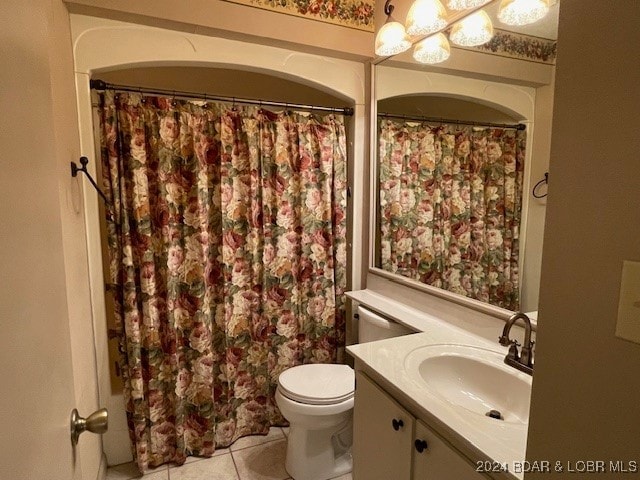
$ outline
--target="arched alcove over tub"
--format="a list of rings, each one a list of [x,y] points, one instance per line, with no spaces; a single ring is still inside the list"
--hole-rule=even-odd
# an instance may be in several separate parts
[[[414,69],[377,65],[375,69],[375,97],[378,113],[410,114],[454,120],[514,124],[525,124],[527,132],[522,204],[522,217],[520,233],[520,268],[522,283],[521,296],[526,299],[531,297],[537,301],[539,261],[542,232],[530,227],[540,224],[540,217],[544,218],[544,210],[531,201],[530,189],[535,182],[532,176],[532,165],[537,161],[545,161],[533,157],[535,137],[536,91],[534,87],[499,82],[494,79],[474,78]],[[383,278],[389,278],[389,274],[375,267],[375,256],[376,223],[372,221],[370,233],[370,268],[367,284],[369,288]],[[481,304],[481,308],[488,314],[500,317],[505,314],[505,310],[494,308],[488,304]],[[371,175],[371,204],[376,206],[377,194],[376,177]],[[527,236],[535,236],[534,248],[528,248]],[[376,156],[372,155],[370,170],[376,172]],[[373,117],[371,125],[372,131],[377,131],[377,119]],[[372,139],[372,151],[378,151],[375,135]],[[394,276],[397,283],[403,283],[403,279]],[[405,282],[409,289],[411,284]]]
[[[352,212],[364,212],[363,202],[365,111],[365,77],[363,64],[355,62],[240,41],[149,27],[72,14],[71,18],[74,46],[74,58],[81,147],[82,153],[90,159],[89,166],[90,173],[95,176],[96,151],[89,80],[102,74],[134,69],[138,71],[162,67],[175,72],[176,67],[186,68],[221,69],[234,72],[247,71],[256,79],[261,75],[277,77],[283,81],[302,85],[309,91],[315,89],[325,93],[324,97],[353,106],[354,112],[350,127],[351,183],[353,194]],[[89,263],[93,324],[100,403],[110,410],[110,430],[103,440],[104,450],[110,464],[124,463],[131,459],[128,434],[121,394],[112,394],[110,382],[105,299],[101,245],[98,198],[94,191],[85,185],[83,195]],[[352,228],[353,243],[351,251],[360,252],[363,224],[362,214],[357,213],[353,215]],[[359,288],[362,267],[360,255],[352,255],[352,287]],[[281,98],[280,101],[296,102],[295,98]]]

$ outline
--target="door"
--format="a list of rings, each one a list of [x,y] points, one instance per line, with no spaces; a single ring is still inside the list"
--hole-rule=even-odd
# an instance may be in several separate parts
[[[48,292],[40,280],[29,286],[7,288],[3,283],[0,295],[2,330],[0,337],[0,350],[2,354],[0,365],[0,381],[2,385],[2,398],[0,402],[0,422],[3,434],[0,438],[0,478],[10,480],[33,480],[37,479],[64,480],[83,478],[74,469],[75,457],[70,443],[69,424],[71,410],[75,404],[67,319],[54,298],[55,292]],[[35,292],[42,293],[38,299]]]
[[[412,440],[413,434],[413,417],[375,384],[360,372],[356,372],[356,384],[354,413],[353,474],[354,480],[410,480]]]
[[[3,430],[0,439],[0,480],[65,480],[81,478],[74,468],[74,455],[71,447],[69,429],[70,413],[76,404],[75,399],[61,234],[56,181],[53,186],[46,186],[44,181],[28,201],[0,202],[0,215],[3,231],[0,237],[0,422]],[[34,180],[25,176],[7,183],[1,173],[0,192],[13,194],[13,198],[20,198],[22,188]],[[38,210],[28,211],[34,204],[38,204]]]
[[[3,35],[0,58],[0,81],[2,92],[0,99],[0,229],[0,426],[0,480],[80,480],[82,476],[70,442],[69,425],[71,410],[76,406],[72,365],[70,332],[63,244],[64,232],[61,217],[61,190],[62,166],[59,172],[53,124],[66,124],[68,118],[54,118],[50,53],[55,37],[50,27],[54,7],[65,9],[61,2],[38,1],[4,0],[0,3],[0,29]],[[68,183],[68,161],[60,159],[60,165],[65,165],[64,178]],[[93,338],[86,343],[92,348]]]

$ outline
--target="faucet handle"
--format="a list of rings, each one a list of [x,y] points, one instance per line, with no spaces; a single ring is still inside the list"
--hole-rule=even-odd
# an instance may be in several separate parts
[[[520,345],[517,341],[514,340],[510,342],[509,350],[506,358],[510,358],[516,361],[520,361],[520,355],[518,349]]]
[[[536,342],[530,341],[528,345],[525,344],[522,348],[522,352],[521,359],[522,363],[530,367],[533,367],[533,347],[535,343]]]

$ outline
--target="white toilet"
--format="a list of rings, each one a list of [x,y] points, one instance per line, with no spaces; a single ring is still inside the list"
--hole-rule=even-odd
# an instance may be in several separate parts
[[[352,442],[352,414],[354,402],[355,376],[354,372],[349,366],[336,364],[307,364],[291,368],[280,374],[275,396],[276,402],[282,414],[290,423],[285,465],[288,473],[295,480],[327,480],[350,472],[352,468],[351,446]],[[400,324],[387,320],[359,305],[358,310],[358,338],[361,343],[408,334],[413,332]]]

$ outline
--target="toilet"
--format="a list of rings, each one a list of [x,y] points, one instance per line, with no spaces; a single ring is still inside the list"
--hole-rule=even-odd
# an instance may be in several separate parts
[[[346,365],[336,364],[307,364],[290,368],[279,375],[275,399],[282,414],[290,423],[285,464],[286,470],[294,480],[327,480],[351,472],[352,468],[351,446],[352,442],[352,415],[354,402],[355,376],[353,369]],[[384,339],[407,334],[413,331],[395,322],[385,319],[364,307],[358,306],[358,338],[360,343]]]

